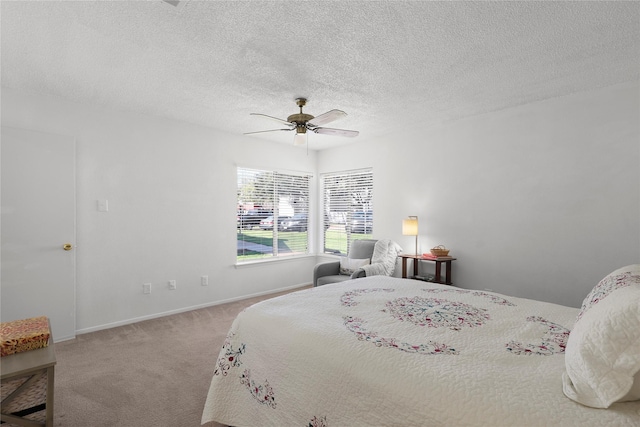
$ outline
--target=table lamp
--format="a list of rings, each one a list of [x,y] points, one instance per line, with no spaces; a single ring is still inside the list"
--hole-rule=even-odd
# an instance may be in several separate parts
[[[409,236],[415,236],[415,255],[418,256],[418,216],[409,216],[408,219],[404,219],[402,225],[402,234]]]

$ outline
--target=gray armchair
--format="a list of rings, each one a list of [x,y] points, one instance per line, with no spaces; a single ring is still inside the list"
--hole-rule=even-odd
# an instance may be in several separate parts
[[[315,287],[331,283],[334,283],[365,276],[364,270],[359,269],[350,275],[340,274],[340,261],[331,261],[318,264],[314,267],[313,282],[313,286]],[[375,245],[378,240],[370,239],[362,239],[353,241],[347,257],[353,259],[371,259],[373,255]]]

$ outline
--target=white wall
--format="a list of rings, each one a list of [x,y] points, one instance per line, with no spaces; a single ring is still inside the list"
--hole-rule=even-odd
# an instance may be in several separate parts
[[[458,260],[454,264],[454,281],[463,288],[485,289],[576,306],[600,278],[615,268],[640,261],[640,145],[638,87],[637,81],[448,123],[436,128],[407,130],[373,141],[365,141],[319,153],[218,131],[184,123],[79,105],[56,99],[29,96],[2,88],[2,125],[73,136],[77,139],[77,206],[78,230],[77,253],[77,326],[80,333],[177,311],[310,283],[315,257],[235,268],[235,166],[239,165],[325,172],[374,167],[375,238],[392,238],[413,253],[414,238],[401,236],[401,220],[408,215],[419,215],[421,252],[441,243],[451,248]],[[109,213],[100,213],[95,209],[97,199],[109,199]],[[141,284],[152,281],[154,288],[152,295],[142,295]],[[166,281],[177,279],[178,290],[168,291]],[[210,276],[210,286],[200,287],[200,275]]]
[[[401,235],[401,220],[409,215],[418,215],[420,222],[420,251],[426,252],[435,245],[445,244],[457,258],[453,266],[454,282],[464,288],[485,289],[579,307],[584,297],[603,276],[616,268],[640,261],[640,115],[638,82],[632,82],[544,101],[444,124],[436,128],[421,129],[417,123],[414,128],[374,141],[367,141],[318,153],[318,171],[323,172],[372,166],[374,170],[374,238],[394,238],[409,254],[414,252],[415,238]]]
[[[236,252],[236,165],[270,168],[294,169],[315,172],[316,154],[300,148],[222,132],[198,126],[157,118],[105,110],[92,106],[74,104],[59,99],[28,96],[2,88],[2,125],[72,136],[77,139],[77,327],[80,333],[172,312],[311,283],[315,257],[235,268]],[[97,212],[97,199],[108,199],[109,213]],[[143,295],[141,285],[147,281],[153,284],[152,295]],[[177,280],[177,290],[168,291],[167,280]],[[211,283],[206,287],[200,285],[201,275],[208,275]]]

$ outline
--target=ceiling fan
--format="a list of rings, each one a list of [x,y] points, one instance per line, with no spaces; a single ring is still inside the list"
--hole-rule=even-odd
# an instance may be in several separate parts
[[[250,113],[251,115],[262,116],[276,121],[286,126],[286,128],[268,130],[244,133],[246,135],[278,131],[296,131],[294,138],[294,145],[304,145],[307,140],[307,130],[315,133],[347,137],[356,137],[360,133],[357,131],[331,128],[321,127],[321,125],[334,121],[347,115],[344,111],[334,109],[315,117],[309,114],[303,113],[302,109],[306,104],[307,98],[296,98],[296,104],[300,107],[300,112],[291,115],[285,120],[259,113]]]

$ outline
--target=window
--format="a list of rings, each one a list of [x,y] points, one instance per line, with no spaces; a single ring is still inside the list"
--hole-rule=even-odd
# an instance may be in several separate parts
[[[237,261],[240,262],[277,257],[283,257],[308,253],[308,233],[309,191],[312,175],[242,168],[237,168]]]
[[[321,176],[321,183],[323,195],[323,207],[325,216],[324,239],[324,253],[330,253],[340,255],[346,255],[353,240],[367,238],[371,238],[373,227],[373,173],[371,169],[325,174]]]

